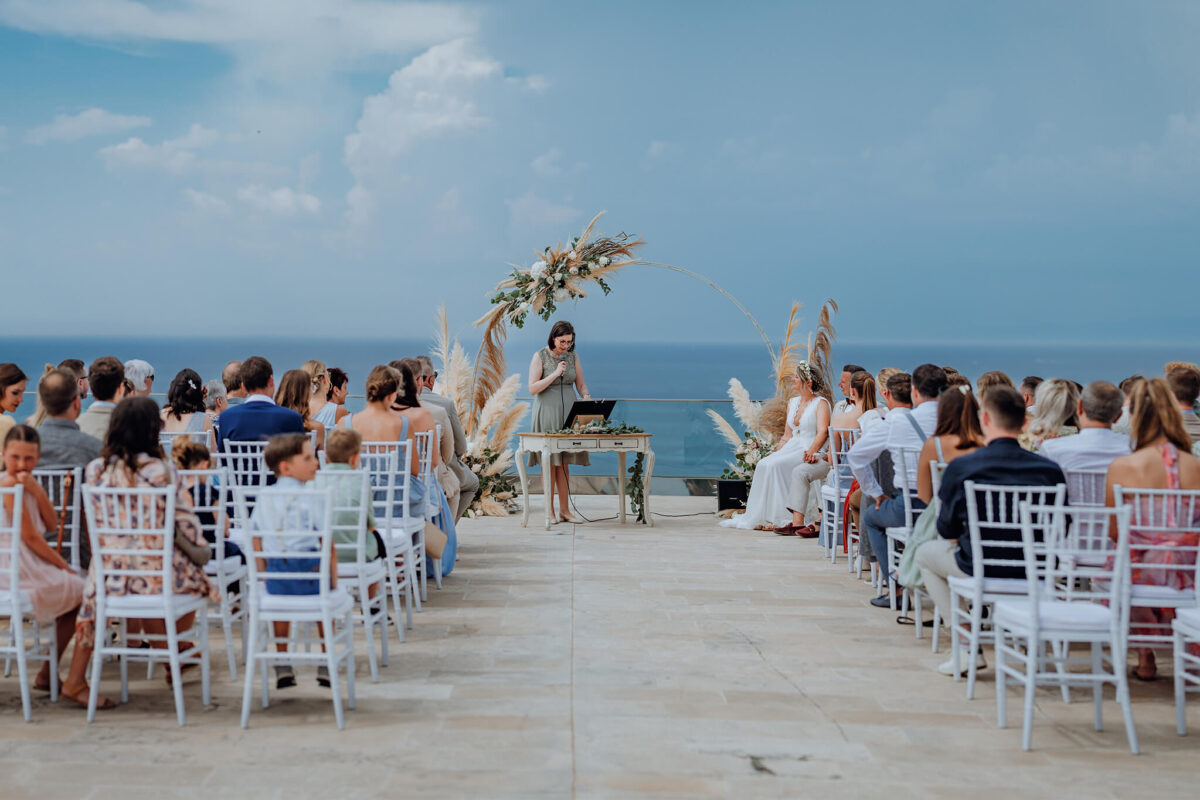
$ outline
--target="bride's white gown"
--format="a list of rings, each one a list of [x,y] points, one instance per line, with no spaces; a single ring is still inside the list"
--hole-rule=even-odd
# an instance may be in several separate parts
[[[804,464],[804,453],[817,435],[817,410],[820,403],[828,403],[823,397],[817,397],[808,403],[797,423],[796,417],[801,399],[797,396],[789,401],[787,417],[792,436],[780,449],[760,461],[755,470],[745,512],[719,524],[723,526],[744,529],[754,529],[760,525],[769,524],[779,527],[792,522],[792,512],[788,510],[789,492],[794,470]]]

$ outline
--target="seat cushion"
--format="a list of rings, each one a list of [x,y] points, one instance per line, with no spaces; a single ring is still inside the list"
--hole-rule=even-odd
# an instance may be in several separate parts
[[[13,605],[13,592],[10,590],[0,590],[0,616],[12,616],[15,612]],[[18,598],[19,608],[22,613],[32,613],[32,603],[30,595],[27,591],[21,590],[18,594]]]
[[[1176,610],[1175,622],[1175,626],[1193,638],[1200,638],[1200,608],[1194,607],[1189,608],[1181,608]]]
[[[905,526],[900,527],[890,527],[885,529],[885,535],[889,538],[901,543],[906,543],[912,532],[912,528]]]
[[[321,596],[317,594],[307,595],[275,595],[263,592],[259,594],[260,602],[260,610],[266,613],[319,613],[322,607]],[[350,596],[341,586],[329,593],[329,601],[332,613],[336,615],[344,614],[353,604]]]
[[[985,595],[991,594],[1008,595],[1022,595],[1027,593],[1027,580],[1018,578],[983,578],[983,591]],[[971,596],[974,590],[972,577],[948,576],[947,580],[952,591],[960,595]]]
[[[1089,602],[1040,601],[1038,605],[1038,625],[1044,631],[1102,632],[1109,630],[1113,620],[1112,613],[1108,607]],[[994,605],[994,625],[1021,631],[1029,627],[1030,617],[1028,600],[998,600]]]
[[[113,616],[134,617],[141,615],[152,617],[162,617],[164,606],[164,597],[159,594],[130,594],[126,595],[107,597],[105,605],[106,613]],[[196,611],[207,604],[207,597],[184,594],[176,594],[173,599],[172,606],[176,614],[180,615]]]
[[[361,569],[361,577],[371,582],[383,579],[387,575],[385,563],[380,559],[366,562]],[[339,578],[355,578],[360,577],[360,569],[356,562],[338,563],[337,572]]]

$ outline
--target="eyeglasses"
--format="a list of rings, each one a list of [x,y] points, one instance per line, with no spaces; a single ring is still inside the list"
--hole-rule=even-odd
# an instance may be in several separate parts
[[[432,374],[432,379],[435,380],[438,378],[439,373],[435,370]]]

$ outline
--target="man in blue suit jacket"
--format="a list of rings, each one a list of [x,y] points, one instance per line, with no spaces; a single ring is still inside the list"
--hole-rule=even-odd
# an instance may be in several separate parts
[[[219,416],[217,426],[218,450],[225,451],[225,441],[249,441],[266,440],[275,435],[286,433],[306,433],[304,423],[300,414],[292,410],[280,407],[273,401],[275,386],[272,366],[264,357],[252,356],[242,363],[239,375],[248,396],[242,404],[230,407]]]

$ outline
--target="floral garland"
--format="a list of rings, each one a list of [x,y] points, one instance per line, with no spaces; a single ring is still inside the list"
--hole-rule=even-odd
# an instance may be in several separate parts
[[[644,453],[638,452],[632,465],[627,470],[629,477],[626,483],[626,488],[632,511],[636,516],[636,521],[646,524],[644,504]],[[597,420],[579,428],[569,428],[551,432],[554,435],[574,434],[579,433],[616,435],[645,433],[644,429],[621,422]]]
[[[612,290],[606,278],[622,267],[637,263],[632,252],[644,243],[625,233],[589,240],[595,224],[603,212],[594,218],[580,236],[572,237],[566,246],[545,247],[537,259],[527,270],[515,266],[507,279],[498,284],[490,302],[501,308],[492,310],[520,329],[531,312],[548,322],[561,303],[586,297],[583,285],[589,281],[596,282],[607,296]]]
[[[748,483],[752,481],[757,464],[775,450],[775,443],[773,439],[758,436],[749,431],[742,442],[737,445],[734,451],[734,461],[730,464],[730,468],[725,469],[721,477],[725,479],[741,479]]]
[[[503,471],[506,464],[511,463],[513,453],[509,450],[497,451],[485,446],[479,455],[471,453],[465,454],[462,460],[465,466],[477,475],[479,480],[479,488],[471,505],[464,515],[470,519],[485,516],[503,516],[518,511],[519,507],[514,499],[517,493],[517,482],[512,474]]]

